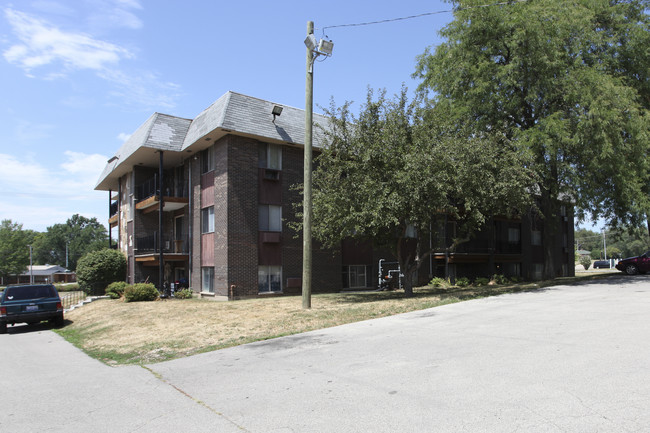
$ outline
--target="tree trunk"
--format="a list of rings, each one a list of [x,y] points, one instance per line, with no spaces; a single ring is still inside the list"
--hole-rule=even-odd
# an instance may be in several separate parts
[[[409,268],[410,257],[408,254],[405,259],[402,249],[404,237],[400,237],[397,242],[397,249],[396,253],[397,259],[399,265],[400,273],[404,273],[404,282],[403,286],[405,295],[407,297],[413,297],[413,290],[412,275]],[[398,274],[398,282],[400,277]]]
[[[542,239],[544,263],[543,280],[550,280],[556,277],[555,260],[555,255],[558,251],[557,245],[558,223],[558,216],[559,206],[556,200],[547,193],[543,193],[540,209],[542,213],[542,225],[543,229],[542,233],[543,237]]]
[[[404,273],[404,282],[403,286],[404,290],[404,293],[406,297],[413,297],[414,295],[413,288],[412,273],[408,271]]]

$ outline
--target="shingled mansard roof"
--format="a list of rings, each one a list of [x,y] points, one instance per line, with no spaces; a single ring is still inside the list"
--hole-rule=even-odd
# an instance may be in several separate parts
[[[305,120],[304,110],[275,103],[229,91],[192,120],[159,113],[155,113],[144,122],[109,160],[101,175],[95,188],[97,190],[117,190],[118,181],[120,177],[132,171],[135,165],[157,166],[160,156],[159,152],[163,151],[164,167],[178,166],[185,159],[190,157],[210,146],[217,140],[227,134],[246,136],[267,142],[304,146]],[[313,130],[313,147],[320,147],[324,141],[324,133],[316,126]],[[328,126],[328,117],[318,114],[313,114],[314,125]],[[273,119],[272,110],[276,104],[283,108],[281,115]]]

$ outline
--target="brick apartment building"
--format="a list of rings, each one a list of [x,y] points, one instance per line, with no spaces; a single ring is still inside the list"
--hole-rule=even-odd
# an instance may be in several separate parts
[[[301,195],[292,187],[303,182],[304,111],[229,91],[194,119],[187,119],[156,113],[140,126],[108,162],[95,189],[109,192],[109,215],[110,234],[127,258],[127,282],[151,281],[161,288],[160,282],[187,282],[190,288],[204,296],[222,296],[235,299],[271,294],[298,294],[301,289],[302,261],[302,241],[286,224],[296,218],[294,204],[301,201]],[[418,281],[423,283],[447,269],[450,275],[486,276],[497,272],[532,279],[541,278],[542,235],[533,218],[511,221],[495,219],[474,239],[452,254],[437,254],[419,270]],[[392,259],[384,253],[352,241],[345,241],[337,251],[326,251],[314,245],[312,287],[313,292],[333,291],[350,288],[373,288],[377,287],[379,259]],[[558,244],[563,248],[554,255],[560,275],[573,275],[573,216],[571,207],[563,207]],[[454,235],[452,222],[441,229],[438,240]],[[317,149],[323,142],[323,135],[314,127],[314,145]],[[314,114],[314,123],[327,125],[327,117]],[[280,116],[272,114],[274,107],[282,108]]]

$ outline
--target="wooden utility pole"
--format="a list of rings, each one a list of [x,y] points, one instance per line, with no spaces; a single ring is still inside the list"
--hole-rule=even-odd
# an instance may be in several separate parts
[[[304,170],[304,181],[303,222],[303,262],[302,285],[302,309],[311,309],[312,252],[312,145],[313,111],[313,53],[311,48],[307,47],[306,84],[305,115]],[[314,30],[314,25],[313,21],[308,21],[307,26],[307,36],[313,34]]]

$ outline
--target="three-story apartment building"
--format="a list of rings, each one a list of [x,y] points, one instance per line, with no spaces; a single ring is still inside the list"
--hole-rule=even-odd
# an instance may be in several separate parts
[[[127,258],[129,283],[148,281],[162,287],[164,282],[185,284],[203,296],[221,296],[234,299],[271,294],[295,294],[301,291],[302,259],[302,241],[286,224],[297,217],[294,205],[302,200],[296,186],[303,180],[304,111],[229,91],[195,118],[187,119],[156,113],[137,129],[108,162],[95,188],[109,192],[110,234]],[[495,218],[476,238],[450,253],[441,249],[418,273],[418,282],[425,283],[435,274],[485,276],[498,273],[533,279],[541,277],[543,235],[532,217],[512,221]],[[346,241],[335,251],[322,249],[314,243],[312,291],[377,288],[379,259],[391,260],[387,253],[353,241]],[[560,275],[573,275],[573,217],[571,208],[564,205],[561,218],[556,265]],[[453,221],[437,230],[440,244],[453,235]],[[317,126],[314,130],[314,148],[322,146],[324,137]],[[314,122],[326,127],[328,118],[314,114]]]

